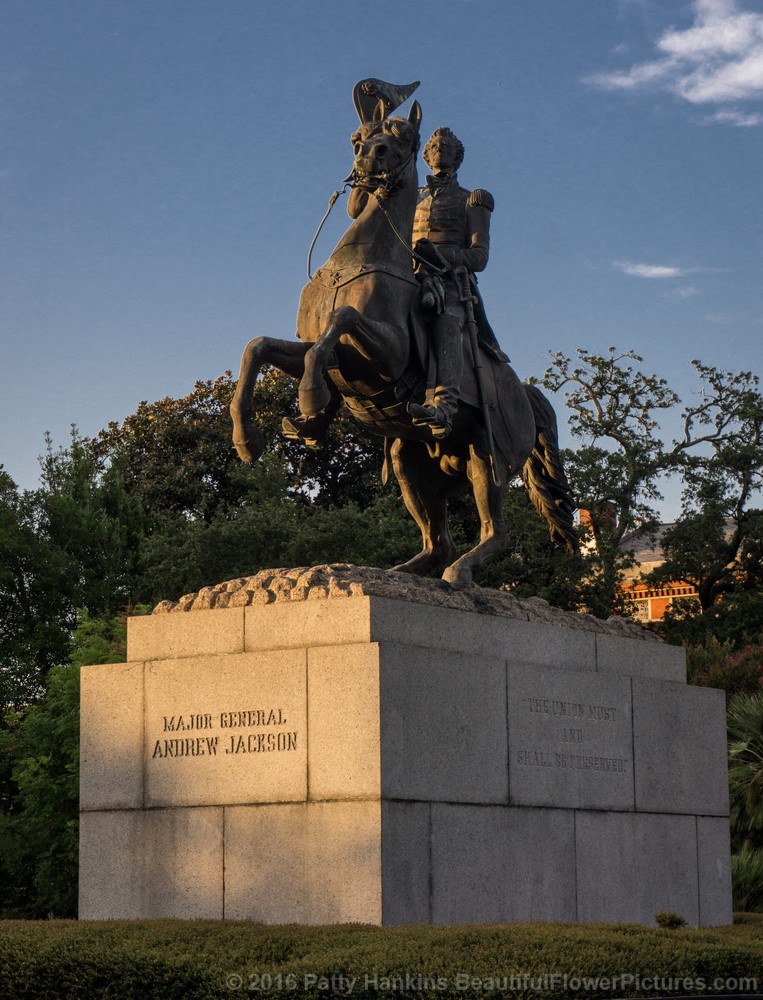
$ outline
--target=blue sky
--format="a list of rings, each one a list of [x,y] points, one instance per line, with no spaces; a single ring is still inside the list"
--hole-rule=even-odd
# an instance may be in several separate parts
[[[244,344],[258,333],[292,338],[308,246],[328,200],[351,166],[352,86],[367,75],[402,83],[419,78],[424,133],[447,123],[467,145],[461,183],[490,190],[495,198],[490,265],[480,281],[489,316],[520,377],[542,374],[550,350],[634,348],[687,399],[692,389],[691,357],[728,369],[763,370],[763,3],[744,0],[390,0],[381,7],[342,0],[5,0],[0,15],[0,462],[21,487],[35,487],[45,430],[64,445],[72,422],[88,435],[134,411],[139,400],[184,395],[197,380],[237,368]],[[314,262],[324,260],[346,220],[341,202],[319,240]]]

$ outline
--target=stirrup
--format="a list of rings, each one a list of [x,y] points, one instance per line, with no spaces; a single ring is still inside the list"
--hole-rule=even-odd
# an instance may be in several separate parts
[[[320,450],[326,445],[326,438],[327,422],[319,415],[312,417],[298,416],[294,418],[283,417],[281,427],[283,437],[289,440],[298,441],[310,449],[316,451]]]

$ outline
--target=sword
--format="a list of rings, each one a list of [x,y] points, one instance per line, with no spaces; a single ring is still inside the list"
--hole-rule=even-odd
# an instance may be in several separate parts
[[[491,420],[484,383],[478,345],[478,336],[477,325],[474,314],[473,297],[467,269],[461,266],[454,269],[453,276],[459,291],[459,297],[466,313],[466,322],[472,350],[473,364],[483,416],[488,437],[492,478],[495,486],[501,488],[501,482],[498,474]]]

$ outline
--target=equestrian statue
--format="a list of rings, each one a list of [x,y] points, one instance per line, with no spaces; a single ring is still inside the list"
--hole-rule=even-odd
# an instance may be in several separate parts
[[[423,575],[438,571],[454,587],[470,586],[475,570],[507,547],[509,538],[502,511],[505,486],[520,474],[535,507],[548,523],[552,540],[575,550],[574,506],[560,458],[554,410],[537,387],[523,384],[509,365],[487,321],[474,274],[487,265],[492,197],[484,190],[469,191],[458,186],[456,172],[463,158],[463,146],[448,128],[437,129],[425,148],[425,160],[433,173],[419,190],[416,163],[420,142],[421,108],[414,100],[407,118],[391,115],[413,92],[419,83],[398,86],[371,78],[357,84],[352,95],[361,124],[351,137],[354,159],[347,210],[352,222],[326,263],[313,274],[301,293],[295,342],[257,336],[245,349],[231,409],[234,445],[242,461],[255,461],[264,451],[264,439],[253,418],[253,389],[262,366],[271,365],[299,380],[299,416],[283,419],[283,434],[313,447],[321,447],[327,428],[343,402],[356,421],[384,438],[384,482],[392,466],[408,510],[422,531],[422,551],[394,569]],[[448,525],[447,500],[471,486],[482,525],[479,544],[458,558]]]

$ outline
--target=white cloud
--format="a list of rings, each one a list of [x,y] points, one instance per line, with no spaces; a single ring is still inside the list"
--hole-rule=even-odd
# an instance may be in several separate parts
[[[753,113],[746,113],[736,109],[725,109],[716,112],[702,120],[706,124],[712,124],[716,123],[732,125],[738,127],[752,127],[763,125],[763,114]]]
[[[738,322],[737,317],[730,313],[708,313],[704,317],[707,322],[718,325],[727,325]]]
[[[587,81],[609,90],[633,90],[650,87],[665,89],[693,104],[718,103],[763,98],[763,12],[740,10],[737,0],[694,0],[694,23],[687,29],[670,28],[657,39],[658,58],[637,64],[624,71],[594,74]],[[762,119],[743,123],[750,125],[763,123]],[[760,117],[750,114],[749,119]]]
[[[685,269],[673,266],[655,265],[640,263],[636,263],[625,261],[614,261],[614,266],[619,270],[628,275],[651,279],[661,279],[682,277],[690,272]]]
[[[690,286],[681,286],[673,289],[673,294],[678,297],[686,299],[694,296],[698,294],[697,288]]]

